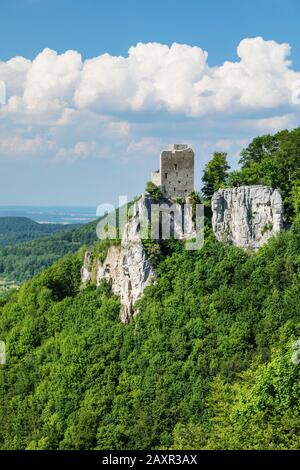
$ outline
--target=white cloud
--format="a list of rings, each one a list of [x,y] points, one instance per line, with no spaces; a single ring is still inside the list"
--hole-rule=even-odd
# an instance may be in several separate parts
[[[31,61],[26,59],[22,57],[15,57],[6,62],[0,62],[0,75],[1,79],[5,82],[8,93],[12,96],[19,96],[23,94],[26,76],[32,65]]]
[[[251,109],[273,108],[290,102],[294,82],[300,78],[300,74],[290,69],[290,47],[286,44],[278,44],[273,41],[265,41],[259,37],[251,39],[244,39],[239,45],[237,51],[240,60],[235,62],[226,62],[218,67],[209,67],[207,60],[208,54],[200,48],[175,43],[170,47],[156,43],[142,44],[130,48],[128,57],[113,57],[107,54],[85,62],[81,74],[81,80],[74,96],[74,103],[81,108],[91,108],[101,110],[135,111],[148,110],[164,110],[189,116],[200,116],[217,111],[228,112]]]
[[[55,146],[53,142],[49,141],[45,141],[42,139],[37,137],[35,138],[21,138],[19,136],[6,138],[0,140],[0,154],[9,155],[14,155],[19,157],[28,155],[33,156],[40,152],[44,152],[46,150],[52,150]]]
[[[8,102],[0,108],[0,122],[1,156],[40,151],[41,156],[46,154],[59,160],[85,158],[89,156],[100,157],[118,156],[122,148],[126,156],[156,148],[163,138],[158,120],[164,121],[163,128],[168,130],[164,139],[169,141],[179,124],[191,125],[194,129],[193,140],[198,140],[195,123],[200,127],[202,136],[206,129],[211,133],[215,122],[215,141],[228,142],[232,140],[226,121],[233,119],[229,126],[239,134],[234,140],[243,142],[247,137],[245,129],[249,126],[249,135],[255,130],[270,132],[295,123],[299,117],[299,107],[292,103],[292,98],[295,93],[295,83],[299,83],[300,73],[294,70],[289,59],[291,50],[289,44],[280,44],[257,37],[244,39],[237,47],[238,59],[213,67],[209,66],[207,53],[199,47],[174,43],[171,47],[157,43],[139,44],[130,48],[127,57],[115,56],[107,54],[83,61],[81,55],[74,50],[61,54],[46,48],[32,61],[19,57],[0,63],[0,79],[6,83]],[[143,134],[146,120],[148,124],[147,134]],[[16,127],[21,137],[16,137]]]
[[[73,50],[60,55],[50,49],[46,49],[36,57],[31,66],[27,74],[24,90],[23,100],[28,110],[39,110],[64,108],[69,106],[79,81],[82,64],[81,55]]]
[[[126,155],[135,155],[137,156],[142,154],[145,156],[149,156],[158,155],[161,149],[162,143],[161,139],[152,137],[143,137],[130,141],[126,149]]]
[[[299,124],[299,118],[294,114],[283,114],[285,115],[276,116],[268,118],[256,119],[251,121],[247,121],[247,120],[243,122],[243,126],[248,126],[260,133],[261,132],[268,132],[272,133],[282,129],[290,128],[295,127]]]

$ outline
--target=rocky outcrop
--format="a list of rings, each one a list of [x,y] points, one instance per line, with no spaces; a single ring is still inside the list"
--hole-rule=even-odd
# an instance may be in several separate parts
[[[125,324],[137,313],[136,302],[142,295],[145,288],[155,281],[156,275],[154,267],[150,263],[143,241],[148,238],[150,230],[152,239],[157,240],[168,238],[173,235],[176,239],[188,240],[196,236],[195,225],[193,219],[192,207],[187,205],[184,209],[180,205],[169,199],[163,199],[157,204],[149,195],[145,194],[131,206],[129,218],[123,226],[121,239],[119,244],[113,244],[109,247],[104,262],[90,251],[85,252],[84,261],[81,272],[81,277],[83,286],[89,282],[96,282],[98,286],[104,279],[111,287],[112,292],[120,297],[121,305],[120,319]],[[268,241],[270,237],[281,230],[283,222],[283,206],[279,191],[265,186],[243,186],[226,189],[221,189],[214,194],[212,200],[212,226],[217,239],[223,242],[227,242],[243,248],[256,250]],[[102,223],[107,226],[107,221]],[[164,229],[164,220],[166,224]]]
[[[117,246],[113,246],[109,248],[106,258],[103,263],[99,263],[97,267],[96,281],[98,285],[102,280],[106,280],[111,287],[113,293],[119,296],[121,301],[121,306],[120,318],[123,323],[127,323],[133,316],[136,312],[134,308],[134,304],[141,296],[145,288],[152,283],[155,278],[155,272],[148,259],[141,237],[141,231],[144,223],[146,231],[148,222],[151,205],[151,199],[143,197],[134,203],[131,213],[130,219],[125,225],[121,240],[121,244]]]
[[[92,265],[92,254],[90,251],[86,251],[84,256],[84,260],[83,265],[81,269],[81,282],[84,284],[88,282],[92,279],[92,271],[91,273]]]
[[[92,271],[96,273],[96,282],[98,286],[104,279],[111,286],[112,292],[120,297],[122,308],[121,306],[120,318],[123,323],[127,323],[137,312],[135,302],[142,296],[144,289],[154,281],[156,276],[155,271],[150,262],[143,244],[142,240],[148,238],[150,227],[152,228],[152,237],[157,240],[164,236],[168,239],[172,233],[177,239],[192,239],[195,235],[191,206],[187,206],[185,217],[183,217],[182,207],[167,199],[161,200],[159,206],[160,218],[158,212],[158,204],[148,195],[142,195],[140,199],[132,205],[129,219],[125,225],[122,234],[120,245],[113,245],[109,248],[104,262],[95,259],[96,264],[93,268],[92,256],[91,252],[86,252],[81,273],[83,285],[92,280]],[[166,227],[162,229],[163,219]]]
[[[218,190],[212,197],[212,210],[213,214],[212,221],[213,230],[217,239],[243,248],[256,250],[267,242],[270,237],[278,232],[282,229],[283,219],[283,206],[281,196],[278,190],[268,187],[267,186],[244,186]]]
[[[127,323],[137,312],[134,307],[135,302],[140,298],[145,288],[153,282],[155,278],[155,273],[148,259],[142,243],[137,242],[129,246],[114,246],[109,249],[107,256],[103,264],[98,264],[97,275],[97,285],[104,279],[111,286],[112,292],[120,297],[121,304],[120,319],[123,323]]]

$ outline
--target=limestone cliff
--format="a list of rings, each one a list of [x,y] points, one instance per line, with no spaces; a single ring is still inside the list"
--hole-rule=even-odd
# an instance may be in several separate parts
[[[90,251],[86,251],[85,255],[84,256],[84,260],[83,265],[81,269],[81,281],[84,285],[85,284],[90,281],[91,281],[92,277],[91,268],[92,270],[92,254]]]
[[[256,250],[267,242],[270,237],[278,232],[282,229],[283,219],[283,206],[281,196],[278,190],[263,186],[244,186],[225,189],[220,189],[213,195],[212,202],[212,210],[213,214],[212,221],[213,230],[216,236],[219,241],[227,242],[245,249],[251,249]]]
[[[122,307],[120,314],[121,321],[126,323],[137,313],[134,304],[141,296],[145,288],[155,280],[155,271],[148,258],[146,251],[142,242],[142,238],[147,238],[151,219],[154,238],[159,239],[159,229],[160,225],[157,216],[151,217],[151,211],[157,207],[149,195],[142,195],[140,199],[133,204],[130,217],[124,228],[120,244],[109,247],[105,261],[93,260],[91,251],[86,252],[81,273],[82,284],[92,281],[92,270],[97,274],[95,280],[98,286],[103,279],[111,286],[112,292],[120,297]],[[186,207],[186,216],[183,221],[182,207],[165,198],[160,204],[159,210],[162,218],[167,220],[166,228],[179,239],[189,239],[195,236],[191,206]],[[158,222],[155,229],[155,221]]]
[[[134,304],[141,296],[145,288],[152,283],[155,277],[155,273],[148,259],[142,244],[137,242],[129,246],[115,246],[110,248],[103,264],[99,263],[97,271],[97,284],[99,284],[104,278],[111,287],[113,293],[120,297],[121,304],[120,319],[123,323],[127,323],[137,312],[134,308]]]
[[[104,260],[99,258],[90,251],[86,252],[81,273],[82,285],[92,281],[98,285],[104,280],[111,286],[112,292],[120,297],[121,307],[120,318],[122,322],[126,323],[137,313],[135,303],[142,295],[145,288],[155,281],[156,273],[148,257],[142,239],[147,238],[151,227],[152,239],[169,238],[170,234],[174,235],[176,239],[187,240],[196,236],[191,206],[186,206],[184,215],[181,206],[168,199],[161,200],[158,206],[149,195],[144,195],[132,205],[129,219],[124,226],[119,244],[113,244],[109,247]],[[213,212],[212,225],[216,238],[220,241],[227,242],[243,248],[256,250],[265,243],[273,235],[281,230],[283,221],[283,206],[279,191],[265,186],[243,186],[229,189],[221,189],[214,194],[212,200],[212,208]],[[167,220],[166,231],[163,230],[163,220]]]
[[[140,236],[141,224],[142,220],[147,221],[149,208],[151,201],[143,197],[133,204],[131,219],[126,223],[121,241],[121,245],[117,246],[111,247],[104,262],[99,264],[97,270],[97,285],[104,279],[108,282],[112,289],[112,292],[120,297],[122,307],[120,314],[120,318],[123,323],[127,323],[133,316],[135,312],[134,307],[135,302],[140,298],[144,290],[155,278],[155,272],[149,261]]]

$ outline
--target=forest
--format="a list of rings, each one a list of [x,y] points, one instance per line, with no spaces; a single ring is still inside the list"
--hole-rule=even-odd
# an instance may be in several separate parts
[[[33,240],[49,234],[76,228],[76,225],[66,224],[68,225],[56,224],[46,224],[38,223],[26,217],[0,217],[0,245],[3,246],[12,245]]]
[[[58,224],[51,234],[51,229],[47,226],[43,231],[46,235],[41,236],[41,230],[36,228],[37,224],[29,219],[25,219],[25,225],[23,219],[17,223],[10,221],[8,223],[0,218],[0,227],[2,230],[2,238],[0,235],[0,276],[12,282],[19,284],[29,279],[46,267],[50,266],[53,262],[70,252],[75,252],[84,244],[94,243],[97,239],[96,234],[96,222],[92,222],[88,224],[80,226],[73,225],[65,226]],[[21,243],[16,242],[20,237],[27,239]],[[40,237],[35,237],[37,232]],[[1,246],[1,240],[3,240],[3,246]],[[50,233],[46,234],[49,229]],[[4,239],[5,241],[10,243],[4,243]],[[33,231],[30,230],[34,227]]]
[[[0,449],[298,449],[300,445],[300,368],[297,347],[300,336],[300,129],[256,138],[241,154],[240,170],[231,172],[224,153],[215,153],[205,169],[201,197],[207,207],[204,247],[197,251],[186,251],[180,241],[165,242],[161,256],[156,259],[157,282],[147,288],[138,305],[139,314],[126,326],[119,321],[119,299],[112,295],[108,285],[80,287],[80,272],[85,248],[93,242],[88,236],[76,252],[67,254],[0,300],[0,339],[6,342],[7,364],[0,367]],[[212,233],[209,221],[209,202],[213,192],[220,187],[241,184],[268,184],[281,190],[285,208],[285,229],[255,253],[218,242]],[[106,249],[106,243],[97,241],[97,253]]]

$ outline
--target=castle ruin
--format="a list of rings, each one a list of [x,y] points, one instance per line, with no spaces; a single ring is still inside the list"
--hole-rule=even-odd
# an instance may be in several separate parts
[[[172,149],[162,151],[160,157],[160,169],[156,171],[152,172],[151,179],[152,182],[161,189],[165,197],[173,199],[180,198],[186,199],[190,193],[194,191],[194,152],[188,145],[180,144],[174,144]]]

